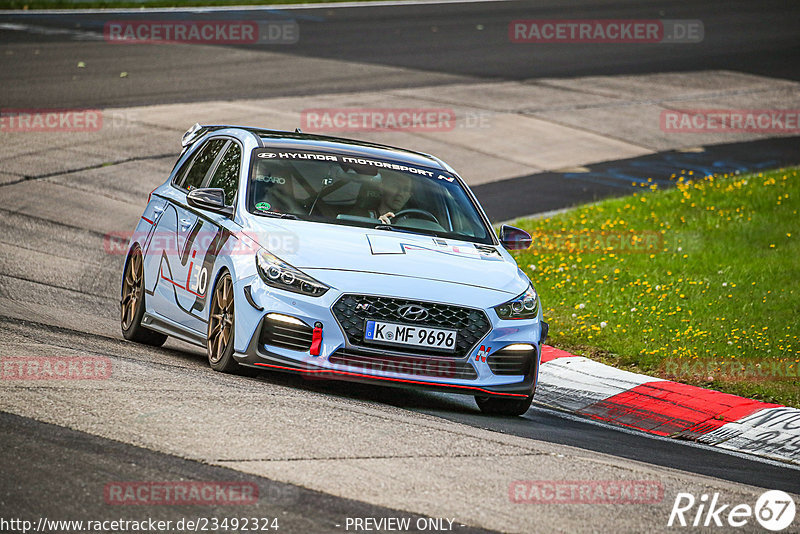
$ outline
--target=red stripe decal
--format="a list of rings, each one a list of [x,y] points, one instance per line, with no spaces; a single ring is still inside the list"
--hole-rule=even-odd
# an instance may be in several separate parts
[[[689,385],[668,381],[657,381],[643,384],[582,409],[579,413],[597,419],[659,435],[692,439],[716,429],[725,424],[747,416],[761,409],[779,406]]]
[[[488,394],[499,396],[525,397],[528,395],[520,394],[493,392],[482,388],[472,386],[454,385],[431,382],[420,381],[383,377],[365,374],[326,369],[312,370],[256,362],[254,365],[277,369],[293,371],[308,374],[315,374],[322,373],[379,380],[441,387],[458,388],[484,392]]]
[[[192,271],[193,267],[193,262],[191,262],[189,266],[185,287],[188,290],[191,278]]]
[[[143,216],[140,218],[152,225],[155,223],[151,220]]]
[[[160,277],[170,283],[177,287],[186,291],[200,298],[204,298],[204,295],[202,295],[193,291],[187,287],[185,287],[165,276],[163,272],[163,266],[161,266],[159,270]],[[188,277],[187,279],[187,286],[188,284]]]

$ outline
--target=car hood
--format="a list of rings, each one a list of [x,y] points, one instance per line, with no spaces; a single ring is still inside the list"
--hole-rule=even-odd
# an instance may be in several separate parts
[[[299,269],[312,271],[315,278],[325,283],[325,276],[319,270],[361,272],[432,280],[493,290],[515,296],[523,292],[529,282],[510,255],[500,247],[416,234],[304,221],[280,220],[257,220],[244,229],[245,233],[265,249]]]

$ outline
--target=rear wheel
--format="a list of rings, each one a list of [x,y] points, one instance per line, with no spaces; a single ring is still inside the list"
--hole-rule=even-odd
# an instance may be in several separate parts
[[[144,288],[143,261],[141,249],[137,246],[132,251],[128,259],[123,280],[120,305],[121,330],[125,339],[136,342],[154,346],[160,346],[164,344],[168,336],[148,329],[142,326],[141,321],[145,310],[144,301],[145,297]]]
[[[523,398],[505,398],[477,396],[475,398],[477,404],[482,413],[487,414],[513,416],[519,416],[525,414],[532,405],[533,395]]]
[[[232,277],[226,272],[219,280],[216,285],[211,305],[208,324],[207,347],[208,358],[211,368],[217,371],[228,373],[240,371],[240,367],[233,357],[234,345],[234,334],[235,316]]]

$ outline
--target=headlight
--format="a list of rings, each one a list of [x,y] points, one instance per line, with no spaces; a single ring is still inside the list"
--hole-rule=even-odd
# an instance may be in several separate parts
[[[326,293],[329,287],[288,264],[262,248],[256,255],[256,266],[261,279],[269,286],[292,292],[318,297]]]
[[[522,294],[516,298],[494,308],[496,312],[501,319],[526,319],[538,317],[538,296],[532,285],[529,285],[528,289]]]

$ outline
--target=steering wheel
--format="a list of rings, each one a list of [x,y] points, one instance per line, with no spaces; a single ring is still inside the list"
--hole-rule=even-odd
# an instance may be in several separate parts
[[[420,215],[434,223],[441,225],[436,216],[429,212],[425,210],[413,208],[404,209],[396,213],[394,219],[399,219],[407,216],[411,214]]]

